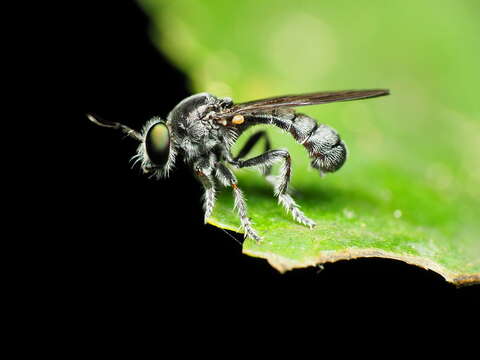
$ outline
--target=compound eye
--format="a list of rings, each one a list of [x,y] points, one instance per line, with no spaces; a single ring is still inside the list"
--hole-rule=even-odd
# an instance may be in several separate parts
[[[169,131],[167,127],[164,122],[159,122],[150,127],[146,135],[145,142],[146,151],[149,158],[152,163],[156,166],[164,166],[168,159],[170,146],[170,138]]]

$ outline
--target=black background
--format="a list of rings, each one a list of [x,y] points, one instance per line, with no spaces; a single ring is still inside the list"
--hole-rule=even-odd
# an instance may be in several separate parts
[[[68,141],[65,161],[59,162],[55,192],[60,198],[56,224],[61,230],[51,242],[51,255],[41,266],[49,270],[45,281],[59,292],[64,301],[98,311],[159,313],[158,304],[166,302],[170,305],[184,304],[184,309],[199,309],[200,304],[223,304],[230,308],[230,314],[241,308],[270,306],[274,303],[288,307],[296,300],[301,300],[304,310],[322,313],[321,303],[342,301],[348,310],[354,312],[358,303],[387,304],[400,298],[407,304],[429,307],[432,301],[459,299],[466,302],[466,311],[476,298],[478,286],[457,289],[435,273],[397,261],[382,259],[362,259],[326,264],[324,269],[310,268],[279,274],[263,260],[242,255],[240,245],[219,229],[204,224],[200,199],[202,194],[201,186],[195,181],[188,168],[180,164],[169,179],[158,181],[150,180],[141,174],[138,168],[131,169],[130,158],[134,153],[137,144],[110,130],[98,127],[87,120],[84,113],[92,112],[106,119],[122,122],[138,130],[152,115],[165,116],[179,101],[190,94],[187,78],[160,54],[149,39],[149,19],[134,2],[98,2],[70,4],[58,16],[62,23],[56,30],[64,35],[57,45],[61,66],[56,69],[60,72],[59,99],[65,107],[61,131]],[[231,234],[240,241],[241,235]]]

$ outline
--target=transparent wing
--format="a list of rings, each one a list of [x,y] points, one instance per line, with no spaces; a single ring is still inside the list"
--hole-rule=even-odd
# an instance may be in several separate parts
[[[227,115],[231,115],[249,113],[259,110],[266,110],[281,107],[292,107],[312,105],[343,101],[347,101],[371,98],[388,95],[390,90],[384,89],[372,89],[370,90],[355,90],[333,91],[320,92],[298,95],[290,95],[274,97],[247,102],[234,105],[225,112],[222,113],[223,116]]]

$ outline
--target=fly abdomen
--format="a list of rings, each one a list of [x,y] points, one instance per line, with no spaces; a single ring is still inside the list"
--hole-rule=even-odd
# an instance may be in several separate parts
[[[298,143],[302,144],[306,148],[311,159],[311,166],[323,172],[333,172],[339,169],[344,163],[346,159],[347,153],[346,147],[337,132],[329,126],[322,124],[317,124],[316,120],[304,114],[298,114],[288,109],[275,109],[270,116],[270,123],[290,133]]]
[[[296,141],[305,146],[305,142],[310,138],[313,132],[314,133],[318,126],[315,120],[303,114],[297,114],[292,120],[291,125],[288,130],[292,135]]]
[[[342,167],[347,157],[347,150],[345,145],[336,131],[327,125],[319,124],[311,133],[310,135],[303,144],[308,151],[311,159],[312,159],[311,166],[323,172],[334,172]]]

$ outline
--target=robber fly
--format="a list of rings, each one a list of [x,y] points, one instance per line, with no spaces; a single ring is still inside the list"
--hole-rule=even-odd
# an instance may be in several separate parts
[[[231,148],[241,134],[250,127],[260,124],[274,125],[291,134],[295,140],[305,147],[311,159],[311,166],[322,174],[336,171],[341,168],[347,157],[347,149],[337,132],[327,125],[319,124],[311,117],[294,111],[294,107],[377,97],[390,94],[388,90],[380,89],[324,92],[276,97],[236,104],[229,98],[219,98],[207,93],[195,94],[181,101],[168,115],[166,121],[158,117],[154,117],[146,123],[142,130],[138,132],[122,124],[104,120],[89,114],[88,118],[97,125],[119,130],[139,142],[137,153],[133,158],[140,163],[144,172],[158,178],[167,177],[173,168],[176,158],[180,157],[191,166],[195,175],[204,187],[204,207],[205,221],[209,218],[214,207],[217,184],[232,188],[235,206],[245,235],[257,241],[261,239],[253,227],[250,219],[247,214],[247,205],[235,175],[231,168],[257,167],[274,186],[274,193],[279,202],[296,221],[311,228],[315,226],[315,222],[305,215],[291,196],[288,190],[291,174],[291,157],[287,150],[272,150],[266,131],[259,131],[251,136],[236,156],[231,153]],[[265,139],[265,152],[261,155],[245,159],[252,148],[261,138]],[[277,162],[282,162],[280,174],[276,177],[271,175],[271,168]]]

